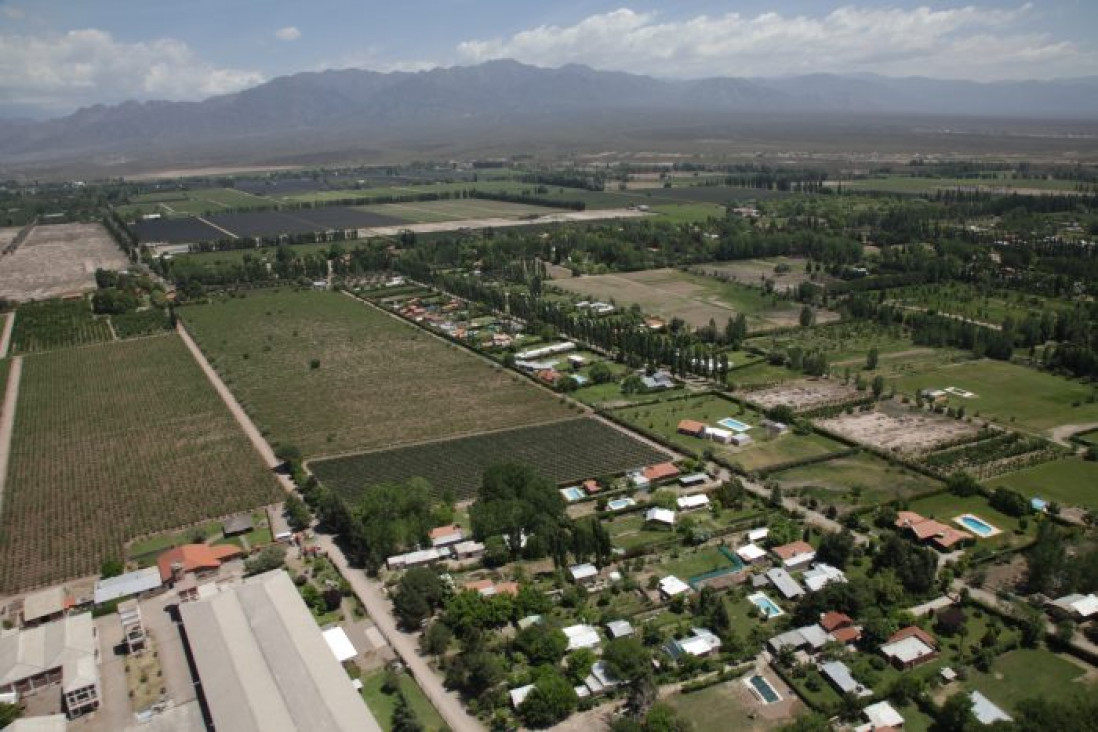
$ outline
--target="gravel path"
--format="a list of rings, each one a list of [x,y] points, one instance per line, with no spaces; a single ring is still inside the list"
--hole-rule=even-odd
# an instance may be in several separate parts
[[[13,430],[20,384],[22,364],[22,357],[14,357],[10,367],[2,409],[0,413],[0,510],[2,512],[3,494],[7,476]]]
[[[8,314],[3,327],[2,337],[0,335],[0,359],[7,357],[9,353],[11,340],[16,315],[16,311],[13,311]]]

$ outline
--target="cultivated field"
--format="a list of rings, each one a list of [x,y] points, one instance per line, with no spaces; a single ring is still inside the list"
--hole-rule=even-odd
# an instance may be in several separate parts
[[[84,297],[73,300],[55,300],[25,304],[16,311],[12,337],[12,350],[16,353],[28,353],[97,343],[111,340],[111,332],[106,320],[94,317],[89,303]]]
[[[793,491],[797,494],[817,499],[823,505],[834,505],[841,511],[895,500],[943,487],[942,483],[868,453],[859,453],[772,474],[768,477],[778,480],[784,489]]]
[[[712,276],[727,277],[744,284],[761,287],[766,280],[773,280],[775,291],[784,292],[796,289],[802,282],[811,281],[806,269],[806,258],[780,256],[769,258],[718,262],[701,265],[695,267]],[[774,271],[780,267],[789,269],[781,273]]]
[[[1028,497],[1038,497],[1065,505],[1073,505],[1098,510],[1098,462],[1089,462],[1075,457],[1049,462],[995,478],[988,482],[988,486],[993,488],[1003,486],[1013,489]]]
[[[978,432],[978,427],[964,421],[912,410],[878,408],[874,411],[846,414],[817,422],[821,427],[860,444],[896,452],[910,454],[924,452],[943,444]]]
[[[541,474],[559,483],[618,473],[668,460],[668,455],[599,421],[587,417],[547,424],[351,456],[311,462],[310,468],[319,480],[352,500],[371,485],[406,481],[413,477],[423,477],[438,491],[450,490],[460,499],[473,497],[486,467],[501,462],[513,462],[530,465]]]
[[[553,285],[584,297],[611,300],[623,305],[638,303],[645,312],[667,318],[678,317],[693,326],[705,326],[712,318],[720,328],[731,318],[742,312],[747,318],[749,327],[754,330],[797,324],[801,307],[795,303],[766,295],[761,289],[735,283],[724,283],[715,278],[694,275],[672,269],[657,269],[637,272],[589,276],[553,281]],[[837,315],[822,311],[816,314],[818,322],[832,321]]]
[[[457,346],[449,345],[415,327],[342,294],[327,292],[273,291],[182,309],[178,312],[231,390],[274,443],[297,445],[307,458],[393,447],[410,443],[558,420],[575,414],[556,398],[517,375],[492,366]]]
[[[481,199],[461,199],[405,203],[385,204],[358,208],[366,211],[373,212],[412,223],[427,223],[480,218],[518,218],[539,216],[559,212],[559,209]]]
[[[798,412],[808,410],[829,404],[847,402],[866,396],[866,392],[860,392],[851,384],[844,384],[840,379],[807,379],[752,391],[744,395],[744,398],[764,409],[769,409],[781,405],[788,405]]]
[[[105,229],[100,224],[56,224],[36,227],[27,238],[13,253],[0,257],[0,297],[17,301],[38,300],[75,294],[95,289],[94,272],[98,269],[120,270],[126,268],[129,262]]]
[[[912,395],[924,388],[943,389],[954,386],[972,393],[972,397],[950,396],[950,405],[957,407],[963,406],[967,414],[1036,432],[1050,430],[1058,425],[1098,423],[1098,401],[1094,401],[1095,387],[1016,364],[985,359],[946,366],[940,369],[901,378],[898,382],[899,391]]]
[[[103,560],[122,557],[124,542],[135,537],[274,502],[282,492],[181,341],[174,334],[26,357],[23,368],[0,531],[0,591],[7,592],[97,572]]]

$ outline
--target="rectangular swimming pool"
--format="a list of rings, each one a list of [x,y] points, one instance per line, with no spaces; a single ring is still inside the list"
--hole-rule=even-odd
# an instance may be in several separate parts
[[[578,487],[572,486],[564,489],[560,489],[560,494],[569,502],[579,501],[585,497],[585,493]]]
[[[607,504],[607,510],[615,511],[630,507],[636,504],[636,501],[632,498],[627,497],[610,500]]]
[[[751,425],[743,423],[733,418],[729,417],[718,421],[718,424],[722,426],[737,432],[744,432],[752,429]]]
[[[762,675],[755,674],[744,681],[761,699],[766,704],[771,704],[780,701],[781,697],[769,682]]]
[[[759,592],[752,595],[748,596],[748,600],[762,611],[766,619],[771,619],[783,615],[784,611],[765,594],[765,593]]]
[[[972,514],[964,514],[954,518],[954,522],[971,531],[982,538],[987,538],[1002,533],[999,529],[976,516]]]

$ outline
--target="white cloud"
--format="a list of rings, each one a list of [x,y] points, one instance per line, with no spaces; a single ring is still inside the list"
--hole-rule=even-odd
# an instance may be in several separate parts
[[[128,44],[116,40],[108,33],[94,28],[46,36],[0,35],[0,103],[64,112],[85,104],[118,102],[128,99],[155,99],[190,100],[237,91],[264,81],[263,75],[255,71],[219,67],[198,57],[188,45],[178,40],[168,38]]]
[[[974,79],[1035,78],[1094,73],[1098,70],[1098,54],[1026,28],[1034,9],[1029,3],[1013,8],[958,7],[937,9],[918,7],[909,9],[844,6],[822,15],[789,16],[770,11],[750,17],[736,13],[663,21],[657,13],[638,12],[627,8],[589,16],[570,26],[540,26],[503,38],[465,41],[458,46],[458,54],[469,63],[505,57],[544,66],[581,62],[602,69],[615,69],[668,77],[761,76],[821,72],[873,72],[891,75],[918,75]]]
[[[296,26],[287,26],[277,30],[274,35],[276,39],[283,41],[295,41],[301,37],[301,32]]]
[[[21,20],[26,17],[26,13],[22,8],[7,4],[0,4],[0,14],[11,20]]]

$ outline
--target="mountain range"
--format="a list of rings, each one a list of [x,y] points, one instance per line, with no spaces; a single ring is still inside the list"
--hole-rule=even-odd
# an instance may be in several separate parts
[[[749,114],[935,115],[1088,120],[1098,119],[1098,77],[1059,80],[984,83],[918,78],[893,78],[868,74],[847,76],[824,74],[765,79],[726,77],[678,81],[572,65],[550,70],[504,60],[463,67],[441,68],[428,71],[382,73],[356,69],[310,72],[281,77],[243,91],[195,102],[148,101],[86,107],[64,117],[44,121],[0,120],[0,162],[8,165],[95,156],[138,157],[240,151],[285,151],[289,145],[315,153],[358,145],[367,147],[411,139],[444,140],[450,132],[479,127],[487,129],[558,122],[581,134],[584,121],[612,116],[684,121]]]

